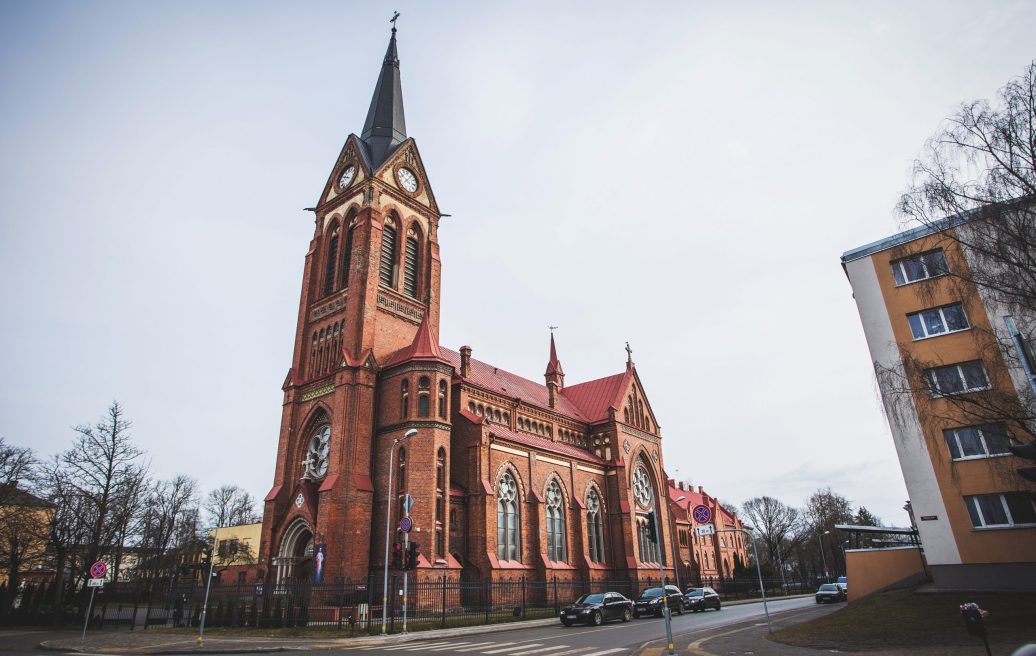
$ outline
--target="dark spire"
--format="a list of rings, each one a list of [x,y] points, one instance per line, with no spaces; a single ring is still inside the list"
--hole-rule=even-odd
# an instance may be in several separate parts
[[[398,146],[407,138],[405,124],[400,77],[399,60],[397,52],[395,18],[394,16],[390,40],[363,129],[360,137],[369,147],[372,163],[375,168],[379,167]]]

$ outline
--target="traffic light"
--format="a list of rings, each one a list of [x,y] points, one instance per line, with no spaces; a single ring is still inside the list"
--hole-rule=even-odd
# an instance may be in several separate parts
[[[396,569],[404,569],[404,553],[402,545],[399,541],[393,544],[392,555],[392,566]]]
[[[419,544],[415,542],[409,542],[408,551],[406,558],[405,569],[410,570],[416,569],[418,561],[418,552]]]
[[[1029,443],[1021,445],[1010,445],[1009,450],[1016,456],[1031,461],[1036,461],[1036,441],[1030,441]],[[1032,482],[1036,482],[1036,467],[1024,467],[1016,470],[1021,477]]]
[[[212,559],[212,548],[209,546],[207,546],[202,549],[201,560],[201,564],[206,567],[210,566]]]
[[[650,511],[646,516],[646,525],[647,533],[646,535],[647,539],[653,543],[657,544],[656,534],[657,536],[656,519],[654,511]]]

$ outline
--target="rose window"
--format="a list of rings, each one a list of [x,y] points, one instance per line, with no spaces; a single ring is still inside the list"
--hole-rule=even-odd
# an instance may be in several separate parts
[[[327,474],[330,444],[330,438],[331,430],[328,424],[317,427],[310,439],[307,456],[305,461],[306,469],[306,478],[322,478]]]
[[[647,472],[642,467],[638,467],[634,472],[633,481],[633,488],[634,496],[638,504],[643,507],[649,507],[653,496]]]

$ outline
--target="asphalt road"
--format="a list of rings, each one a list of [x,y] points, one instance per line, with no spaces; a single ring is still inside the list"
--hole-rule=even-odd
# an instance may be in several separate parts
[[[628,623],[614,622],[598,627],[582,626],[564,627],[559,623],[555,626],[496,632],[446,639],[413,642],[382,647],[342,648],[352,656],[387,656],[391,654],[469,654],[473,656],[622,656],[639,653],[642,647],[666,637],[664,620],[656,618],[642,618]],[[761,602],[734,606],[724,606],[721,611],[709,611],[672,616],[672,628],[675,641],[686,643],[693,634],[752,620],[765,623],[764,609]],[[769,602],[770,613],[776,613],[816,606],[812,597]]]

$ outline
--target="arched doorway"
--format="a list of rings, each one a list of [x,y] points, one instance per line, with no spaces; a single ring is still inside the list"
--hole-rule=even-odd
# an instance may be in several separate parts
[[[297,518],[287,529],[282,540],[277,559],[277,584],[285,583],[292,579],[300,581],[310,580],[313,575],[313,533],[307,522],[301,518]]]

